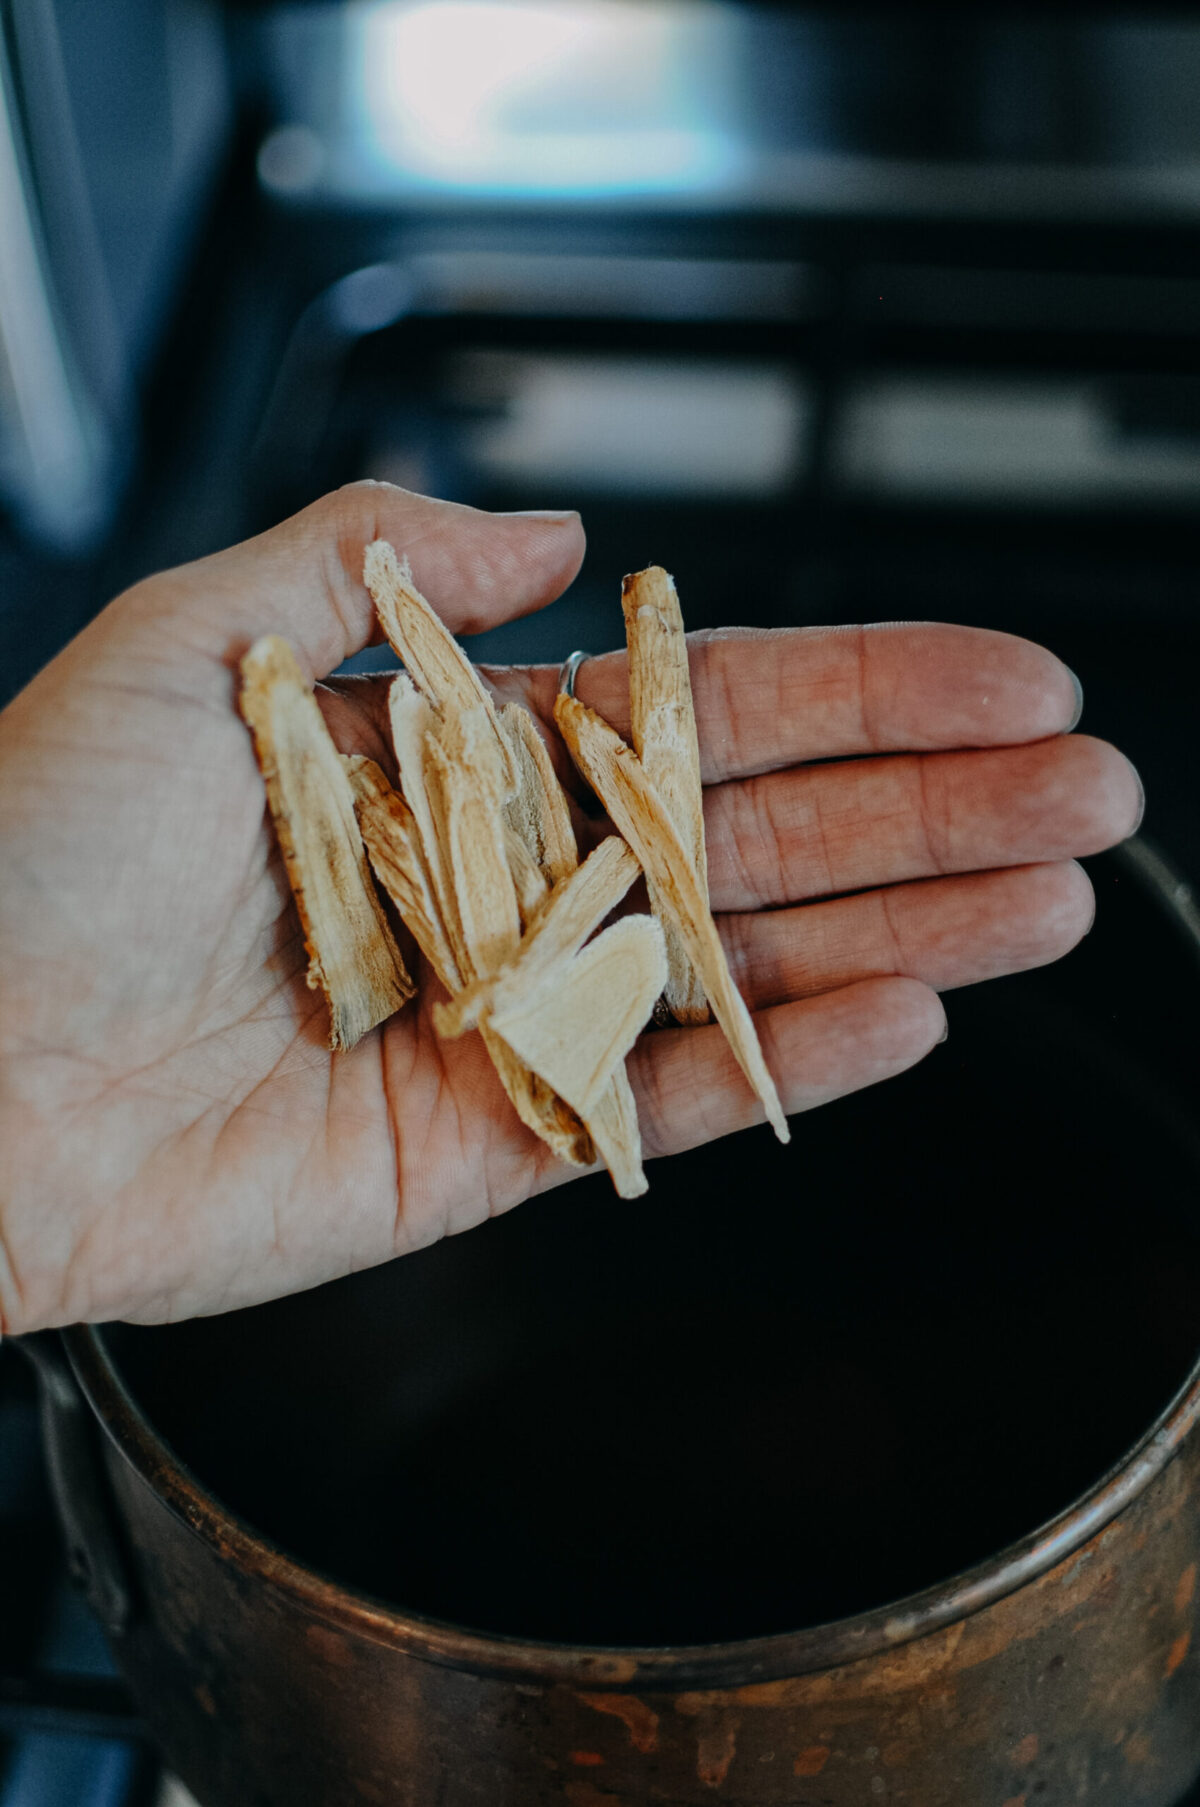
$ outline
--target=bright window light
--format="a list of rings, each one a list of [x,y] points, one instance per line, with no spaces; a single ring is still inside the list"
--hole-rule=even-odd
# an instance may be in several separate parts
[[[728,94],[736,48],[728,9],[714,0],[407,0],[375,0],[356,9],[358,41],[351,65],[353,114],[380,175],[424,186],[485,194],[578,196],[720,188],[730,179],[737,156],[728,121]]]

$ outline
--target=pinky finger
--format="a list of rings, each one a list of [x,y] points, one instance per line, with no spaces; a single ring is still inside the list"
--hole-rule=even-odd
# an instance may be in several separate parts
[[[937,994],[920,982],[902,977],[879,977],[761,1012],[754,1019],[786,1113],[802,1112],[895,1075],[918,1063],[945,1034],[945,1013]],[[647,1158],[679,1152],[763,1121],[763,1112],[740,1070],[720,1028],[713,1026],[659,1032],[642,1038],[628,1062]]]

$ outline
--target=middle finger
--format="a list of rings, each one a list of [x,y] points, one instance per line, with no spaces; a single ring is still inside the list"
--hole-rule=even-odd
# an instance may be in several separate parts
[[[746,910],[943,874],[1082,857],[1115,844],[1136,830],[1142,807],[1141,784],[1132,766],[1116,749],[1091,737],[1073,735],[1016,747],[941,754],[907,755],[803,767],[710,788],[704,793],[710,894],[714,910]]]

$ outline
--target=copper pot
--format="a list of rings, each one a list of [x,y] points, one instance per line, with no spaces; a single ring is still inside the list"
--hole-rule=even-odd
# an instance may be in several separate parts
[[[64,1338],[70,1366],[44,1354],[60,1498],[75,1555],[152,1731],[203,1807],[612,1807],[909,1802],[914,1807],[1171,1807],[1200,1770],[1199,1656],[1192,1647],[1200,1550],[1195,1183],[1200,1151],[1190,1107],[1200,934],[1187,891],[1156,855],[1137,845],[1097,864],[1101,923],[1085,950],[1052,971],[951,1001],[952,1040],[918,1073],[801,1121],[790,1154],[754,1136],[659,1167],[649,1202],[622,1208],[591,1182],[391,1268],[255,1311],[164,1330],[74,1328]],[[95,1422],[103,1485],[87,1473]]]

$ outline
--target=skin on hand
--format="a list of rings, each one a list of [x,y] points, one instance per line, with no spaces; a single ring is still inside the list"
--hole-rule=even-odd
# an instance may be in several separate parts
[[[575,576],[585,545],[576,515],[490,516],[374,483],[343,489],[256,540],[140,584],[113,602],[0,716],[0,1331],[117,1317],[154,1322],[228,1309],[313,1285],[465,1229],[571,1176],[514,1117],[477,1035],[442,1043],[430,1021],[438,985],[421,971],[421,998],[347,1054],[327,1053],[323,1001],[305,988],[303,942],[264,811],[263,786],[235,702],[237,660],[259,634],[283,633],[318,680],[375,635],[361,570],[364,545],[384,536],[410,557],[417,583],[457,633],[475,632],[549,603]],[[788,1111],[805,1110],[916,1063],[944,1033],[940,990],[1055,960],[1088,930],[1091,887],[1074,860],[1122,840],[1140,820],[1141,785],[1121,753],[1070,731],[1079,713],[1072,675],[1047,651],[1004,634],[930,623],[851,630],[728,631],[692,637],[690,655],[702,749],[713,908]],[[666,1154],[757,1121],[760,1113],[717,1027],[647,1034],[630,1061],[647,1155]],[[338,745],[383,759],[386,680],[353,679],[319,692]],[[588,660],[577,686],[582,699],[627,729],[624,654]],[[487,673],[499,697],[527,701],[552,738],[553,670],[511,668]]]

